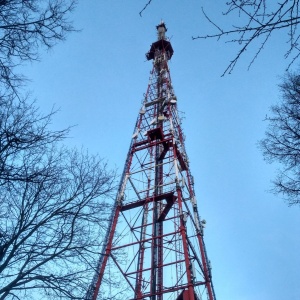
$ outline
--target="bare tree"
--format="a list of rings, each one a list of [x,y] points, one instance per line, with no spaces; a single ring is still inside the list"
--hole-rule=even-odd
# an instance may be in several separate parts
[[[111,209],[107,201],[114,189],[113,184],[115,174],[107,169],[106,163],[97,156],[92,156],[84,151],[70,150],[60,145],[69,130],[53,131],[48,129],[54,111],[47,116],[40,115],[34,104],[27,104],[27,100],[21,101],[13,94],[0,96],[0,201],[1,205],[0,216],[0,299],[83,299],[96,268],[102,239],[106,230],[105,226]]]
[[[100,255],[102,239],[105,235],[107,223],[112,208],[108,200],[114,188],[115,173],[108,170],[106,163],[97,156],[90,155],[85,151],[79,151],[62,146],[63,140],[67,137],[69,130],[53,131],[49,128],[54,111],[47,115],[41,115],[32,102],[22,96],[19,88],[24,82],[25,76],[16,73],[16,67],[24,62],[38,60],[40,47],[49,48],[65,38],[67,33],[74,30],[68,18],[77,0],[0,0],[0,201],[1,205],[0,216],[0,299],[83,299],[94,274]]]
[[[68,18],[69,14],[75,6],[75,0],[0,0],[0,83],[4,86],[16,90],[25,78],[21,75],[15,73],[15,67],[25,61],[38,60],[38,51],[41,46],[48,48],[52,47],[56,42],[65,38],[67,32],[72,31],[73,28]]]
[[[299,0],[284,0],[280,1],[254,0],[232,0],[226,2],[226,10],[223,14],[223,17],[227,18],[227,24],[233,23],[232,27],[226,28],[221,26],[210,16],[208,16],[202,7],[202,11],[207,21],[211,24],[216,31],[215,33],[194,37],[193,39],[199,39],[216,38],[218,39],[225,38],[227,42],[235,43],[239,45],[239,49],[236,55],[225,70],[223,75],[232,71],[238,61],[245,52],[251,46],[257,47],[254,56],[250,62],[249,67],[251,66],[266,44],[269,40],[272,34],[279,32],[286,35],[286,40],[288,47],[284,57],[290,59],[287,69],[299,58],[300,54],[299,42],[300,34],[298,28],[300,21]]]
[[[273,162],[281,164],[282,168],[279,172],[277,177],[274,182],[274,192],[283,195],[286,199],[289,205],[300,204],[300,76],[294,73],[288,72],[280,86],[282,102],[271,107],[272,116],[266,118],[269,124],[266,133],[266,137],[260,142],[260,146],[263,152],[265,159],[269,162]]]

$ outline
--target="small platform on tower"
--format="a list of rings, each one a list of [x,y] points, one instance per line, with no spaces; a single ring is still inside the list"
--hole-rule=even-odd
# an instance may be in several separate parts
[[[188,290],[183,290],[180,294],[176,299],[177,300],[188,300],[190,299],[188,294]],[[199,300],[199,297],[195,294],[194,293],[195,300]]]
[[[154,58],[156,49],[157,50],[163,50],[170,54],[169,55],[168,59],[171,59],[172,55],[173,55],[174,51],[170,42],[162,39],[152,44],[150,50],[146,55],[147,60],[155,59]]]

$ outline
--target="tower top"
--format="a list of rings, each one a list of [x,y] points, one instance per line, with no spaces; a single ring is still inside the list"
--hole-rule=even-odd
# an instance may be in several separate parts
[[[174,51],[171,44],[167,39],[165,36],[165,33],[167,30],[165,23],[162,20],[160,24],[156,26],[157,31],[158,39],[156,42],[152,43],[151,47],[149,51],[146,55],[147,60],[155,59],[155,56],[160,53],[163,52],[167,54],[168,60],[171,59],[172,55],[173,55]]]
[[[162,20],[160,24],[156,26],[158,36],[158,40],[165,39],[165,33],[167,30],[167,29],[164,22]]]

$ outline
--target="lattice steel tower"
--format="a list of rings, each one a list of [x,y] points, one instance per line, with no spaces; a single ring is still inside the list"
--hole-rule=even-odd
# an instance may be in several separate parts
[[[151,45],[150,51],[146,54],[147,60],[153,60],[153,67],[147,89],[143,99],[136,123],[119,188],[109,230],[107,234],[96,274],[85,299],[116,299],[183,300],[216,299],[211,278],[210,264],[207,256],[203,239],[203,228],[206,221],[200,219],[198,212],[194,189],[194,181],[190,171],[189,162],[184,143],[185,139],[182,131],[180,118],[177,109],[177,100],[172,85],[168,63],[173,54],[173,49],[171,44],[165,36],[166,27],[163,22],[157,26],[158,40]]]

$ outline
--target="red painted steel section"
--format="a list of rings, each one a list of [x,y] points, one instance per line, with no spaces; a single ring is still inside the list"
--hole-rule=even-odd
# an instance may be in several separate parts
[[[198,237],[200,247],[201,255],[203,263],[205,278],[205,282],[207,289],[209,297],[209,300],[214,300],[213,294],[210,282],[208,266],[207,265],[207,261],[205,253],[204,244],[203,245],[202,235],[201,237],[198,233],[197,237]]]
[[[191,268],[190,269],[191,264],[188,251],[188,247],[186,233],[183,217],[183,215],[181,215],[180,220],[180,232],[182,236],[183,247],[185,262],[188,285],[188,288],[189,300],[194,300],[194,289],[192,285],[192,281]],[[182,213],[183,211],[182,202],[182,197],[181,190],[178,184],[177,185],[177,195],[178,199],[179,213],[183,214]],[[176,162],[177,156],[176,149],[174,146],[173,150],[174,158]]]
[[[134,242],[122,245],[122,246],[114,247],[110,248],[113,250],[117,250],[123,248],[127,248],[127,247],[142,243],[143,242],[147,242],[152,241],[158,238],[162,238],[167,237],[173,235],[178,232],[173,231],[175,232],[169,232],[168,234],[164,234],[160,236],[155,236],[154,238],[154,236],[150,238],[139,241]]]
[[[99,290],[104,273],[104,272],[107,262],[109,256],[111,251],[113,237],[115,232],[116,228],[117,221],[119,216],[120,208],[121,207],[117,206],[112,225],[111,231],[110,231],[108,243],[106,247],[106,251],[105,252],[103,261],[99,271],[99,275],[95,288],[92,300],[96,300],[99,292]]]
[[[209,298],[209,300],[215,300],[211,285],[211,280],[208,266],[206,254],[205,247],[203,240],[203,233],[202,236],[200,232],[197,232],[197,237],[199,244],[201,256],[203,264],[205,280],[205,283],[207,290]],[[195,196],[195,194],[192,185],[191,181],[191,177],[188,171],[187,172],[188,184],[190,192],[190,193],[194,198]]]
[[[191,265],[189,257],[188,250],[187,240],[185,228],[183,219],[181,218],[180,232],[182,236],[183,246],[184,253],[185,259],[186,271],[188,284],[188,288],[189,300],[194,300],[194,288],[192,282],[191,268],[190,267]],[[179,208],[182,212],[182,206],[181,191],[179,188],[177,191],[178,195],[178,200]]]
[[[138,277],[136,285],[136,295],[137,299],[142,299],[143,297],[142,292],[143,272],[144,261],[145,255],[145,251],[144,242],[141,242],[140,251],[140,256],[138,268],[137,273],[138,271]],[[146,228],[148,222],[143,219],[142,230],[143,235],[141,241],[144,237]],[[151,180],[149,178],[148,180],[148,184],[147,189],[148,187],[147,195],[147,199],[149,196],[149,192]],[[146,203],[145,206],[145,211],[148,211],[148,203]],[[144,216],[145,218],[145,214],[144,212]]]

